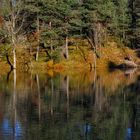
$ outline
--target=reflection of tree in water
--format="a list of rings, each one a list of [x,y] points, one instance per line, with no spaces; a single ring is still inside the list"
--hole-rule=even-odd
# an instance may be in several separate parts
[[[132,112],[131,119],[129,129],[129,133],[131,134],[131,138],[135,140],[136,140],[140,139],[140,133],[139,135],[140,127],[140,76],[138,76],[136,81],[135,82],[135,83],[130,84],[127,88],[126,86],[127,100],[129,100],[131,103]]]
[[[9,94],[7,94],[7,89],[5,90],[6,94],[4,92],[1,94],[5,94],[6,96],[0,100],[6,99],[3,101],[7,101],[7,97],[6,97],[7,95],[8,97],[8,102],[2,102],[2,109],[4,106],[4,110],[1,113],[1,114],[3,117],[2,121],[1,119],[0,135],[1,133],[0,138],[2,139],[6,139],[4,138],[8,139],[19,140],[21,139],[21,135],[23,135],[23,130],[22,125],[19,119],[17,112],[17,88],[16,90],[17,82],[16,73],[16,69],[15,69],[9,73],[8,74],[8,79],[6,81],[7,85],[9,82],[9,78],[11,73],[13,73],[13,78],[11,82],[12,82],[12,89]],[[8,95],[10,94],[10,99]],[[5,113],[6,111],[6,115]]]
[[[18,81],[16,89],[17,89],[16,95],[17,99],[16,113],[19,121],[25,133],[24,137],[31,140],[46,139],[63,139],[88,140],[97,139],[112,140],[118,138],[119,140],[132,137],[131,134],[131,129],[137,129],[134,126],[135,118],[135,114],[131,107],[133,103],[135,109],[135,102],[136,96],[134,95],[127,94],[130,89],[134,91],[138,88],[137,86],[137,82],[128,86],[123,85],[116,89],[114,94],[109,93],[111,90],[105,87],[104,82],[104,78],[100,76],[93,77],[92,82],[87,83],[86,75],[82,76],[81,74],[81,79],[73,81],[74,78],[68,75],[56,75],[56,77],[50,77],[46,75],[34,74],[24,74],[24,78],[18,75],[17,76]],[[2,113],[11,116],[7,109],[12,107],[8,105],[12,98],[10,94],[7,98],[6,94],[1,100],[5,100],[5,102],[0,102],[1,106],[3,106],[3,109]],[[86,86],[80,84],[85,80]],[[10,92],[10,85],[8,89]],[[3,90],[0,88],[1,92]],[[3,96],[0,94],[1,98]],[[140,129],[137,127],[138,131]],[[4,120],[4,118],[1,119]]]

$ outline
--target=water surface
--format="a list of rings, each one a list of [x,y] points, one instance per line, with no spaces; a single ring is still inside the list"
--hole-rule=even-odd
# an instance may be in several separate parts
[[[15,79],[13,71],[9,74],[0,76],[0,140],[136,140],[140,139],[140,76],[140,72],[133,70],[121,71],[105,72],[101,71],[77,72],[71,72],[67,74],[52,74],[31,73],[32,72],[25,73],[17,72]]]

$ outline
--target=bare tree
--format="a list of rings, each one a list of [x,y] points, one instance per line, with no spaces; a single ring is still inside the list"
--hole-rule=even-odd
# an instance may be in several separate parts
[[[23,9],[24,5],[23,7],[23,1],[21,0],[2,0],[2,12],[3,22],[4,20],[3,28],[5,31],[6,37],[7,35],[9,39],[11,44],[13,55],[13,63],[9,62],[11,61],[8,62],[10,65],[12,69],[16,69],[16,50],[18,42],[18,38],[19,34],[20,33],[23,26],[24,21],[25,17],[25,13],[24,15],[22,7]]]

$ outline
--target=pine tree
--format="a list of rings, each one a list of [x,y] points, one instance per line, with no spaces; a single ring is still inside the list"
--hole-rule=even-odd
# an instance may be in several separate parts
[[[42,2],[39,0],[26,0],[25,4],[26,6],[25,5],[25,10],[27,10],[28,16],[27,20],[26,18],[28,25],[27,23],[28,31],[27,28],[26,29],[27,31],[32,32],[34,31],[36,34],[37,47],[36,50],[36,61],[38,61],[39,57],[40,44],[40,40],[41,34],[40,36],[41,32],[41,27],[40,22],[41,12]]]
[[[59,40],[60,45],[64,46],[63,45],[65,41],[65,51],[64,56],[65,56],[67,60],[69,56],[68,50],[68,46],[69,38],[72,36],[78,35],[79,36],[82,32],[82,26],[83,22],[82,22],[80,10],[79,11],[80,6],[80,2],[75,0],[70,0],[66,1],[65,0],[61,1],[56,1],[52,3],[52,1],[50,1],[44,2],[44,5],[42,11],[42,18],[46,25],[46,28],[43,34],[45,36],[43,37],[48,37],[51,43],[50,43],[51,45],[49,46],[54,46],[51,44],[55,44],[54,41],[51,40]],[[57,45],[59,45],[58,43]]]
[[[140,4],[139,0],[130,0],[129,6],[130,8],[131,20],[132,18],[131,23],[132,36],[133,35],[131,38],[131,46],[134,48],[139,48],[140,46],[140,40],[139,42],[140,38]]]

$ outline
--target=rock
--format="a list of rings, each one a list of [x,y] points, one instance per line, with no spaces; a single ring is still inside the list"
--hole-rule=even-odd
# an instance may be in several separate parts
[[[136,68],[137,66],[138,65],[134,62],[130,60],[124,60],[124,62],[116,67],[121,68]]]
[[[116,64],[113,62],[109,62],[109,68],[112,69],[124,69],[137,68],[138,66],[134,61],[128,60],[123,60],[122,63],[118,64]]]

